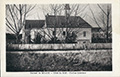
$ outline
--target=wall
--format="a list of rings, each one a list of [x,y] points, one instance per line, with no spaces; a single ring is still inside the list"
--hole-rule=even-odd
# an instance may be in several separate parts
[[[83,40],[81,41],[88,40],[91,42],[92,35],[91,30],[91,28],[80,28],[79,31],[77,40],[81,40],[79,41]],[[85,31],[86,33],[86,37],[83,36],[83,32]]]
[[[91,42],[91,37],[92,37],[91,28],[71,28],[71,33],[72,31],[77,32],[76,34],[77,34],[77,40],[82,40],[82,41],[87,40]],[[25,38],[26,40],[29,40],[27,38],[29,34],[31,34],[33,40],[35,38],[35,36],[36,35],[35,32],[40,32],[41,34],[44,35],[44,30],[47,33],[45,37],[46,39],[50,39],[51,37],[53,37],[53,31],[54,31],[54,28],[47,28],[47,29],[32,29],[30,32],[29,30],[25,30],[26,33]],[[56,28],[56,35],[58,37],[59,40],[65,40],[65,36],[63,36],[63,31],[66,31],[66,28]],[[86,37],[83,36],[83,32],[85,31],[86,32]],[[34,32],[34,31],[36,31]]]
[[[75,43],[77,44],[14,44],[8,45],[8,51],[9,49],[9,48],[14,50],[15,48],[15,50],[18,49],[18,50],[21,49],[21,50],[28,49],[26,50],[34,49],[32,50],[36,49],[38,50],[45,49],[111,49],[112,47],[112,43],[91,43],[93,44],[88,43],[87,45],[85,44],[81,44]]]
[[[23,35],[23,37],[21,38],[23,38],[25,43],[29,43],[28,40],[29,40],[28,36],[30,35],[31,36],[31,40],[35,39],[37,32],[38,32],[42,33],[40,34],[44,36],[44,32],[43,29],[33,29],[35,28],[31,29],[32,30],[28,29],[24,30]]]

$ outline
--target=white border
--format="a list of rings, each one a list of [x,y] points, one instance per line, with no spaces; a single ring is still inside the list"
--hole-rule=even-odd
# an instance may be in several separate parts
[[[1,0],[0,7],[0,24],[1,22],[0,27],[0,43],[1,59],[1,70],[2,76],[0,77],[41,77],[45,76],[52,77],[61,76],[65,77],[63,76],[74,77],[120,77],[120,39],[119,41],[120,37],[120,1],[118,0],[45,0],[47,1],[43,0],[25,0],[27,1],[23,0]],[[106,72],[100,71],[94,72],[96,71],[92,72],[86,72],[86,74],[30,74],[30,72],[6,72],[6,55],[5,46],[6,48],[5,43],[5,33],[6,29],[5,24],[5,4],[21,4],[19,3],[24,4],[41,4],[58,3],[72,3],[70,4],[75,3],[85,4],[88,3],[95,3],[93,4],[100,3],[111,3],[112,5],[112,18],[113,40],[113,45],[112,43],[113,49],[113,71],[111,72]]]

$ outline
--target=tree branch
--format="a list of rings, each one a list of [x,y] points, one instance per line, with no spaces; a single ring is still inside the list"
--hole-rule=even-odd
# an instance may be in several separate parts
[[[90,6],[89,7],[91,12],[95,21],[98,26],[99,27],[100,27],[103,32],[104,32],[104,31],[98,23],[92,10]]]
[[[8,5],[9,7],[8,8],[13,20],[14,26],[15,24],[16,32],[17,30],[16,21],[15,20],[12,12],[10,8],[10,5]]]
[[[97,4],[98,6],[107,17],[107,14],[99,4]]]

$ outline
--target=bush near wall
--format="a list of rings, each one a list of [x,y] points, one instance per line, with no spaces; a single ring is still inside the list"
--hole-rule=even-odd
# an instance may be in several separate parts
[[[75,52],[71,52],[55,53],[38,53],[30,52],[32,53],[27,52],[13,53],[7,53],[6,56],[6,66],[7,72],[18,71],[112,71],[112,51],[110,50],[88,50],[86,51],[82,50],[82,51]]]
[[[92,43],[106,43],[107,42],[108,43],[112,43],[112,38],[107,39],[103,38],[92,38]]]

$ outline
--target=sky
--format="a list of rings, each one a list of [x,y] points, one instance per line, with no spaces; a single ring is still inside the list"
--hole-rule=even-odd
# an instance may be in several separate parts
[[[87,22],[93,27],[98,27],[97,24],[96,24],[92,14],[90,10],[90,7],[94,13],[95,17],[98,19],[100,16],[102,12],[100,8],[99,8],[97,4],[78,4],[80,5],[80,9],[78,10],[80,10],[80,14],[77,15],[79,16],[85,20]],[[51,15],[50,11],[48,10],[50,10],[50,6],[49,5],[51,4],[37,4],[35,8],[28,13],[28,18],[27,16],[26,20],[45,20],[45,16],[48,12],[50,16]],[[106,8],[107,4],[100,4],[104,11],[106,12]],[[64,11],[66,10],[62,9],[63,13],[62,11],[62,15],[66,15],[64,14],[65,12]],[[70,7],[71,8],[73,7],[71,5],[74,5],[72,4],[70,4]],[[102,25],[103,25],[103,24],[98,21],[99,24]],[[87,6],[84,10],[82,9],[86,6]]]
[[[97,26],[95,22],[92,14],[89,7],[91,7],[92,11],[93,9],[94,14],[96,17],[97,18],[98,18],[101,12],[101,9],[95,4],[90,4],[84,9],[86,10],[84,10],[80,13],[86,16],[83,18],[83,19],[89,23],[92,27],[96,27]],[[43,6],[45,6],[45,9],[49,9],[49,5],[45,4],[45,5],[40,6],[42,5],[36,5],[36,7],[29,13],[30,15],[25,19],[30,20],[37,20],[42,19],[40,20],[45,20],[45,15],[43,14],[43,10],[40,8]],[[101,6],[106,12],[106,4],[102,4]],[[87,5],[85,4],[80,4],[81,6],[80,5],[81,8]],[[78,16],[80,16],[79,14]],[[63,8],[63,10],[64,10],[64,9]],[[49,12],[48,11],[48,13],[49,13]],[[82,17],[82,16],[81,15],[81,17]]]

